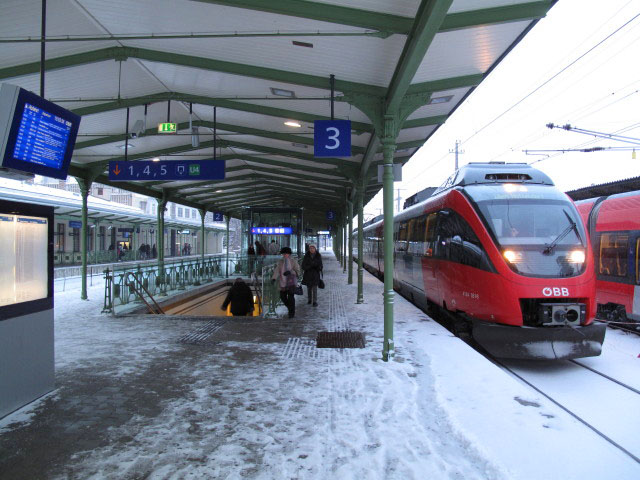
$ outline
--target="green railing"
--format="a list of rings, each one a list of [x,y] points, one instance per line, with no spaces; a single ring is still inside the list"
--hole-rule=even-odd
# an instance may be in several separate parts
[[[136,264],[123,265],[116,263],[104,271],[105,283],[104,313],[115,313],[120,314],[139,308],[143,303],[136,290],[127,279],[130,273],[134,273],[144,287],[153,297],[161,300],[165,297],[184,292],[208,283],[218,282],[228,277],[245,277],[249,279],[256,275],[260,275],[265,268],[271,267],[271,276],[275,264],[281,256],[258,256],[217,254],[206,256],[203,263],[201,256],[178,260],[176,259],[165,260],[163,273],[159,271],[159,263],[146,261]]]

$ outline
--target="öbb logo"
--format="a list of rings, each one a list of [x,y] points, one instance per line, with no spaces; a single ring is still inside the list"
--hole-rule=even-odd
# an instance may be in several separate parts
[[[545,297],[556,296],[556,297],[561,296],[567,297],[569,296],[569,292],[568,288],[562,287],[563,288],[557,287],[552,288],[550,287],[547,287],[543,288],[542,293]]]

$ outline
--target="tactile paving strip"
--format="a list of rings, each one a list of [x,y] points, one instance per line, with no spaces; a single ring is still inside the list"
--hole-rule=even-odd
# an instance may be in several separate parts
[[[178,343],[194,345],[201,345],[207,343],[210,337],[223,327],[227,322],[224,320],[217,320],[206,323],[193,332],[191,332],[179,338]]]

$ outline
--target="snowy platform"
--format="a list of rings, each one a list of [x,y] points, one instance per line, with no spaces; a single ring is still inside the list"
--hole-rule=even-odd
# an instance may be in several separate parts
[[[326,290],[319,290],[318,308],[306,304],[306,297],[298,297],[297,318],[251,319],[144,316],[119,318],[101,315],[102,285],[89,289],[90,301],[80,301],[77,290],[56,294],[56,391],[0,420],[0,479],[62,478],[153,479],[215,478],[298,479],[571,479],[640,479],[640,464],[516,378],[484,359],[400,296],[395,295],[395,358],[389,363],[382,362],[382,283],[365,271],[365,305],[355,305],[356,285],[350,285],[330,252],[324,252]],[[315,342],[317,331],[355,330],[365,333],[365,349],[316,349]],[[637,411],[629,421],[639,424]],[[198,343],[184,340],[199,337]]]

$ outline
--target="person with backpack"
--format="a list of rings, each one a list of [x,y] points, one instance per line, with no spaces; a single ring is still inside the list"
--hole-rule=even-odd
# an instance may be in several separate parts
[[[242,278],[237,278],[228,293],[226,298],[221,307],[222,310],[226,310],[230,302],[231,305],[230,310],[233,316],[250,316],[254,309],[254,305],[253,294],[250,288]]]
[[[272,278],[272,283],[277,281],[280,291],[280,298],[288,310],[289,319],[295,317],[295,296],[294,292],[297,286],[298,280],[301,274],[300,267],[295,259],[291,257],[293,251],[288,247],[283,247],[280,252],[283,255],[276,265]]]

